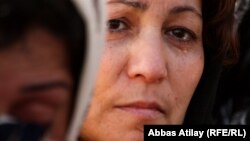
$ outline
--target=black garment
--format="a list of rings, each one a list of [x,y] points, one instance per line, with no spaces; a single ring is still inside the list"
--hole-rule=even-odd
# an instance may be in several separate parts
[[[205,65],[203,74],[200,82],[195,92],[188,109],[185,119],[184,124],[214,124],[214,119],[213,121],[212,113],[216,96],[219,81],[222,69],[223,63],[222,65],[222,60],[215,60],[213,57],[213,53],[209,52],[210,51],[205,50],[205,54],[208,56],[205,56]]]
[[[241,11],[246,9],[246,12],[240,11],[237,13],[241,13],[242,17],[240,22],[239,20],[238,31],[239,31],[240,53],[240,57],[238,63],[234,66],[230,68],[225,68],[222,74],[222,78],[220,82],[218,94],[218,99],[215,106],[214,112],[214,116],[218,124],[250,124],[250,26],[249,28],[250,22],[250,12],[249,8],[250,4],[249,0],[246,1],[242,0],[243,4],[244,4],[248,1],[248,6],[247,5],[242,5]],[[244,7],[248,7],[248,10],[246,8]]]
[[[31,124],[1,124],[0,127],[0,141],[38,141],[40,140],[44,133],[46,128],[44,127],[39,126]]]

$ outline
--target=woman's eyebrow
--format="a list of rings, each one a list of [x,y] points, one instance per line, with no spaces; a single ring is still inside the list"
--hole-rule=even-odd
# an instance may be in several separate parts
[[[25,86],[23,86],[23,88],[21,90],[22,93],[27,93],[38,92],[50,90],[59,88],[67,90],[71,90],[70,89],[69,85],[65,82],[58,80],[54,80],[56,81],[49,81],[33,84],[29,84]]]
[[[149,6],[149,4],[145,1],[141,2],[143,1],[135,0],[111,0],[107,2],[109,3],[108,4],[120,3],[134,8],[140,10],[145,11]]]
[[[196,15],[200,18],[202,19],[202,15],[201,12],[198,11],[198,10],[191,6],[185,5],[187,6],[178,6],[174,7],[170,10],[170,14],[172,15],[188,12],[190,12]]]

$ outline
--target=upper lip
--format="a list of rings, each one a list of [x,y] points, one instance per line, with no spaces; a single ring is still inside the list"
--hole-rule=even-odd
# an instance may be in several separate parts
[[[129,108],[144,109],[155,110],[161,112],[161,113],[165,113],[162,107],[157,102],[143,101],[135,101],[137,102],[133,102],[126,104],[118,106],[115,107],[122,108]]]

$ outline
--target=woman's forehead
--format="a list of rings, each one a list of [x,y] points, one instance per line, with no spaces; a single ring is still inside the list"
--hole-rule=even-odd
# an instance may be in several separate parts
[[[184,8],[186,10],[190,10],[194,12],[199,15],[201,15],[201,0],[107,0],[107,4],[122,4],[129,7],[132,7],[139,10],[143,10],[143,11],[148,9],[151,5],[157,5],[157,6],[159,9],[162,8],[170,10],[173,9],[177,9],[181,10],[178,8],[175,7],[179,7],[186,7]],[[182,8],[181,9],[182,10],[184,9]]]
[[[191,14],[200,19],[202,19],[202,9],[201,0],[107,0],[108,10],[110,10],[112,11],[116,9],[124,9],[121,11],[132,10],[135,12],[145,13],[148,11],[152,11],[161,17],[168,17],[166,16],[171,15],[175,16],[176,15],[188,13]]]

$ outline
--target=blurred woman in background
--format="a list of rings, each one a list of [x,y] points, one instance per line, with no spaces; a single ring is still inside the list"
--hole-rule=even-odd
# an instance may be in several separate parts
[[[0,98],[1,109],[0,118],[7,117],[7,122],[17,126],[14,128],[7,128],[11,126],[6,126],[6,120],[1,122],[0,141],[9,140],[38,140],[44,133],[48,131],[48,135],[50,139],[63,140],[66,133],[67,127],[72,114],[72,109],[76,95],[76,92],[81,70],[84,57],[85,45],[85,24],[72,2],[67,0],[1,0],[0,5]]]

